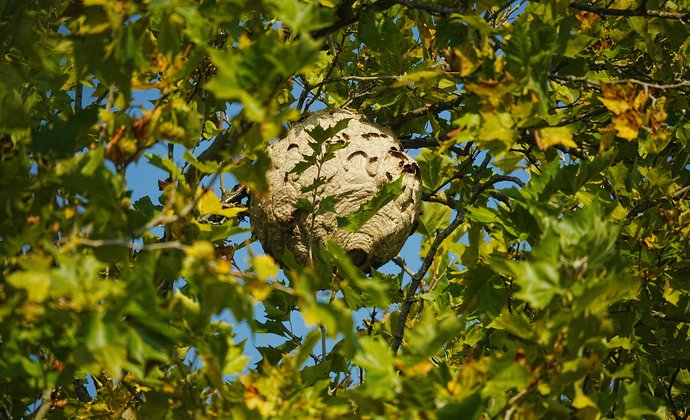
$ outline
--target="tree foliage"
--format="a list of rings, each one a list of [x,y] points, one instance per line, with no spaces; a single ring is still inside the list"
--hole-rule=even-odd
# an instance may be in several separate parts
[[[689,179],[690,1],[603,1],[323,0],[3,0],[0,9],[0,419],[26,416],[119,418],[407,416],[412,417],[687,417],[690,403]],[[310,266],[285,263],[281,270],[269,256],[249,253],[249,263],[234,260],[249,243],[242,205],[230,206],[216,192],[217,181],[230,176],[252,191],[265,191],[266,146],[304,113],[322,106],[353,108],[395,131],[405,148],[417,152],[426,200],[418,229],[420,262],[411,270],[401,258],[395,271],[361,273],[337,247],[322,248]],[[127,176],[135,166],[161,169],[160,193],[131,200],[139,185]],[[245,325],[252,336],[272,334],[276,344],[259,348],[262,359],[249,362],[247,337],[236,330]],[[304,332],[292,327],[297,317],[309,326]],[[336,344],[321,346],[322,332]]]

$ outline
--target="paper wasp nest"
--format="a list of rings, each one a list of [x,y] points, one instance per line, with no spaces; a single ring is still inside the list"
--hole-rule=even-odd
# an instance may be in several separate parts
[[[250,194],[250,216],[254,231],[265,251],[278,260],[282,259],[286,247],[293,253],[298,263],[304,264],[310,260],[309,247],[325,244],[330,239],[343,248],[357,265],[364,268],[381,266],[397,255],[416,224],[421,196],[421,178],[419,168],[414,160],[405,154],[392,132],[368,121],[361,115],[347,110],[326,110],[315,113],[293,127],[286,137],[269,146],[268,154],[272,162],[267,174],[268,194]],[[384,206],[353,233],[338,227],[338,219],[358,211],[362,205],[370,201],[382,188],[402,177],[402,193]],[[315,163],[299,173],[293,170],[296,165],[315,152],[308,142],[315,142],[306,130],[312,130],[317,126],[327,129],[348,118],[346,126],[321,145],[321,158],[330,143],[336,150],[329,160],[322,160],[320,170]],[[335,211],[316,212],[304,209],[304,203],[310,203],[311,208],[317,208],[324,199],[334,203]],[[323,183],[316,183],[317,173]],[[315,195],[313,186],[320,184]]]

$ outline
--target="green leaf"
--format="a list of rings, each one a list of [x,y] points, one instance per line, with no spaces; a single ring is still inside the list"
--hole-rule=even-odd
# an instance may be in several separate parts
[[[529,320],[525,314],[505,313],[505,312],[493,319],[491,323],[486,328],[503,329],[520,338],[526,340],[531,340],[533,337],[532,327]]]
[[[441,420],[452,420],[457,419],[460,415],[463,419],[476,420],[480,418],[483,411],[481,393],[477,391],[471,394],[459,402],[451,402],[440,410],[437,417]]]
[[[429,150],[424,149],[416,159],[420,169],[422,178],[422,184],[424,188],[430,191],[435,191],[439,188],[453,175],[454,163],[452,159],[445,155],[440,155]]]
[[[195,168],[201,172],[207,174],[211,174],[220,172],[221,167],[219,163],[211,161],[199,161],[193,154],[186,150],[182,157],[188,162]]]
[[[407,333],[408,344],[407,350],[416,356],[427,357],[434,355],[447,343],[457,337],[461,331],[465,328],[465,323],[452,312],[446,313],[435,317],[430,308],[427,306],[415,328]]]
[[[398,78],[390,87],[399,87],[404,86],[408,84],[412,84],[429,81],[433,81],[439,78],[444,75],[444,72],[439,69],[433,69],[429,70],[423,70],[417,71],[410,73],[405,74]]]
[[[340,277],[344,281],[339,285],[343,293],[345,301],[350,309],[355,310],[364,307],[374,307],[387,308],[393,301],[391,294],[391,285],[395,290],[399,290],[399,283],[395,283],[394,280],[382,274],[374,274],[372,278],[367,278],[363,271],[354,265],[350,259],[342,249],[331,242],[328,245],[328,252],[333,257],[333,261]]]
[[[449,224],[452,212],[452,211],[448,206],[438,203],[430,203],[424,202],[422,211],[419,220],[419,224],[417,228],[418,232],[432,238],[436,231],[436,230],[445,228]]]
[[[483,397],[487,397],[493,395],[499,395],[511,390],[515,390],[519,391],[526,387],[530,380],[531,376],[526,367],[521,365],[511,358],[505,357],[496,357],[489,360],[489,368],[487,374],[490,379],[486,382],[486,386],[481,391]]]
[[[30,148],[37,153],[51,153],[61,157],[69,156],[87,145],[89,140],[87,136],[90,129],[96,122],[98,115],[97,110],[91,109],[69,117],[65,120],[61,118],[57,117],[41,126],[35,134]]]
[[[171,174],[174,180],[184,182],[184,177],[179,167],[171,160],[167,158],[157,155],[147,153],[143,155],[148,159],[150,164]]]
[[[484,207],[466,206],[467,214],[468,219],[481,223],[486,224],[492,223],[498,220],[499,216],[495,212],[488,208]]]
[[[338,217],[338,227],[349,232],[355,232],[359,229],[380,210],[386,205],[399,196],[402,192],[402,176],[396,180],[387,184],[380,190],[376,194],[372,199],[365,203],[356,211],[344,217]]]
[[[666,410],[661,401],[656,400],[649,395],[643,392],[639,382],[632,382],[623,385],[624,390],[622,394],[624,406],[622,411],[627,418],[643,418],[645,417],[662,419],[666,418]]]
[[[498,140],[507,144],[512,144],[517,138],[517,132],[515,123],[512,117],[509,113],[498,113],[488,112],[481,114],[482,120],[481,131],[480,129],[478,140],[485,141]]]
[[[145,196],[133,203],[133,208],[147,220],[153,218],[157,211],[162,210],[162,206],[154,205],[150,197],[149,196]]]
[[[515,283],[521,288],[515,294],[516,297],[529,303],[535,308],[540,309],[546,307],[555,295],[562,293],[560,286],[560,276],[557,269],[552,263],[544,261],[525,261],[521,262],[503,261],[494,261],[497,268],[513,278]]]
[[[15,288],[24,290],[27,292],[29,301],[40,303],[46,300],[50,291],[51,279],[49,272],[45,271],[18,271],[7,276],[7,282]]]
[[[594,38],[585,34],[579,34],[568,39],[567,46],[564,55],[565,57],[572,58],[576,56],[590,44],[594,39]]]
[[[538,130],[537,145],[541,150],[545,150],[556,145],[560,145],[573,148],[577,148],[577,144],[573,141],[572,132],[568,127],[549,127]]]
[[[269,2],[271,10],[279,20],[283,22],[295,33],[306,33],[326,27],[331,24],[332,14],[328,9],[321,8],[316,3],[312,2],[306,4],[298,0],[273,0]],[[330,8],[334,6],[326,4]]]
[[[309,135],[316,143],[309,142],[311,146],[316,147],[313,152],[320,152],[322,145],[325,141],[330,139],[336,136],[339,132],[348,127],[350,121],[351,121],[350,117],[339,121],[331,127],[325,128],[320,125],[317,125],[313,128],[309,130],[306,130]]]
[[[394,359],[391,356],[390,349],[386,343],[382,340],[369,337],[362,337],[359,341],[359,349],[354,357],[354,362],[361,367],[366,370],[367,378],[365,385],[367,392],[372,398],[391,399],[395,396],[396,391],[400,386],[401,379],[399,375],[394,371],[392,363]]]

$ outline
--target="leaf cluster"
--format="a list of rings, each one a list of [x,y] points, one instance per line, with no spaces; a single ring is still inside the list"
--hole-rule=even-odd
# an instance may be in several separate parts
[[[0,9],[0,418],[378,417],[443,418],[580,417],[687,418],[690,408],[689,298],[690,154],[688,1],[575,2],[564,0],[495,2],[459,0],[181,0],[175,1],[7,0]],[[349,107],[390,128],[419,162],[423,187],[423,213],[409,252],[381,270],[363,274],[336,245],[319,247],[310,266],[299,266],[287,255],[282,267],[252,246],[241,203],[224,203],[218,190],[232,181],[259,194],[266,191],[267,146],[303,115],[319,107]],[[400,180],[392,182],[360,210],[340,220],[341,228],[355,230],[401,191]],[[331,159],[338,145],[326,142],[343,126],[312,129],[312,152],[295,172]],[[295,204],[310,212],[329,211],[336,203],[319,195],[321,178],[315,177],[312,201]]]

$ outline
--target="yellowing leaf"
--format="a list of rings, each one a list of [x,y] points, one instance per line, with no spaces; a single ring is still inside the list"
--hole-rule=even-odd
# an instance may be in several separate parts
[[[613,337],[607,344],[609,349],[613,349],[619,347],[623,348],[624,349],[629,350],[633,348],[633,344],[630,339],[625,337],[621,337],[617,335],[617,336]]]
[[[576,382],[575,387],[575,398],[573,399],[572,406],[577,409],[592,408],[596,409],[598,408],[594,401],[587,396],[583,391],[582,393],[581,384]]]
[[[627,140],[632,140],[638,137],[639,131],[639,123],[635,118],[631,118],[627,115],[617,115],[612,118],[613,125],[617,132],[617,136]]]
[[[173,302],[186,312],[192,314],[198,314],[200,309],[199,303],[194,300],[178,290],[179,291],[175,291],[173,298]]]
[[[604,105],[604,106],[615,114],[621,114],[632,108],[626,100],[617,98],[610,98],[612,99],[600,97],[599,99]]]
[[[230,218],[235,217],[248,209],[245,207],[239,207],[223,208],[218,197],[217,197],[213,191],[207,191],[199,198],[198,209],[202,215],[206,215],[211,214],[224,216]]]
[[[225,365],[223,368],[223,375],[235,375],[240,373],[245,369],[246,365],[250,358],[248,355],[244,355],[241,348],[233,345],[229,349],[226,356],[225,361]]]
[[[466,45],[459,49],[453,49],[451,53],[447,56],[451,70],[459,72],[461,77],[465,77],[474,72],[483,62],[479,57],[476,49],[468,45]]]
[[[638,93],[635,97],[634,101],[633,102],[633,108],[637,110],[641,110],[643,108],[649,97],[649,92],[646,90],[642,90],[638,92]]]
[[[517,133],[515,129],[515,124],[512,117],[509,113],[501,112],[502,113],[484,112],[481,115],[482,122],[479,134],[479,140],[486,141],[499,140],[510,145],[516,139]]]
[[[576,395],[577,394],[572,403],[572,406],[577,409],[581,409],[589,407],[593,408],[597,408],[596,404],[588,397],[584,393],[576,391]]]
[[[654,236],[649,236],[645,238],[644,237],[644,242],[648,248],[656,248],[655,243],[656,245],[656,237]]]
[[[265,281],[270,278],[278,276],[279,267],[275,262],[273,258],[267,255],[261,255],[255,257],[253,261],[255,271],[257,275],[260,280]]]
[[[46,300],[50,288],[51,280],[49,273],[44,271],[18,271],[7,276],[7,282],[14,287],[18,289],[22,289],[26,290],[29,300],[35,302],[42,302]]]
[[[227,274],[231,273],[232,269],[232,267],[229,261],[225,259],[218,259],[216,262],[215,266],[213,268],[216,273],[221,274]]]
[[[432,80],[437,78],[444,73],[439,69],[434,69],[432,70],[423,70],[416,72],[406,74],[402,76],[391,85],[393,87],[398,87],[403,86],[410,83],[415,83],[427,80]]]
[[[336,2],[333,0],[319,0],[319,3],[323,6],[330,8],[335,8],[336,6]]]
[[[270,294],[273,288],[270,284],[260,280],[252,279],[247,284],[247,289],[254,299],[258,301],[262,301],[266,299]]]
[[[433,28],[427,23],[423,23],[419,29],[420,37],[422,38],[422,42],[425,48],[429,49],[434,42],[436,31],[437,30]]]
[[[536,142],[540,150],[545,150],[555,145],[561,145],[569,147],[576,148],[577,144],[573,141],[571,130],[567,127],[547,127],[537,131]]]
[[[191,257],[199,259],[204,259],[213,257],[214,251],[213,246],[210,242],[204,241],[195,241],[190,247],[186,249],[186,254]]]
[[[267,280],[277,277],[279,271],[279,267],[272,257],[265,255],[255,256],[253,260],[254,270],[258,278],[256,279],[251,279],[247,284],[247,289],[256,300],[261,301],[265,300],[270,294],[273,289],[270,283],[267,283]]]
[[[664,292],[663,296],[665,300],[674,305],[676,305],[679,301],[682,294],[681,290],[674,289],[670,286],[668,282],[667,282],[664,288]]]
[[[215,211],[222,210],[222,206],[219,199],[214,192],[210,191],[205,191],[202,195],[199,200],[198,205],[199,210],[202,215],[209,214],[216,214]]]
[[[405,375],[414,376],[427,376],[434,366],[432,362],[428,359],[424,359],[424,360],[409,367],[404,364],[400,362],[396,363],[396,367],[402,371]]]

